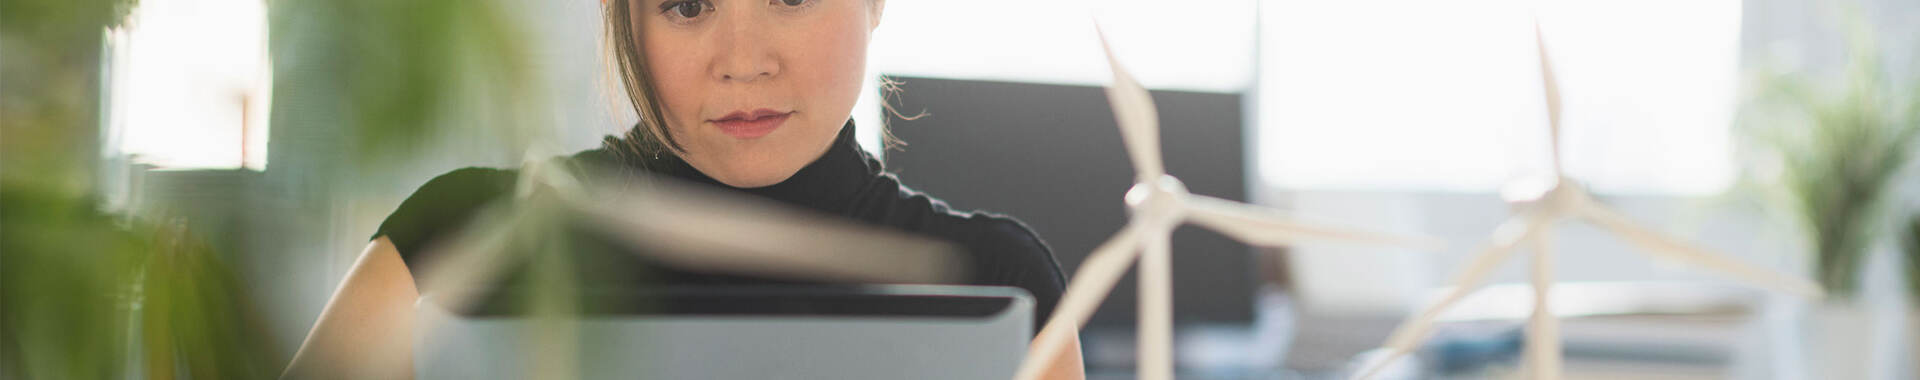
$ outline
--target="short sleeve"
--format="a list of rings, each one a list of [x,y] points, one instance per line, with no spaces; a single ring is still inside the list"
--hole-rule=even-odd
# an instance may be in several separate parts
[[[371,238],[388,237],[410,270],[419,267],[422,257],[435,242],[465,226],[477,211],[490,202],[512,193],[515,175],[512,171],[487,168],[464,168],[445,173],[428,181],[406,199],[384,220]]]

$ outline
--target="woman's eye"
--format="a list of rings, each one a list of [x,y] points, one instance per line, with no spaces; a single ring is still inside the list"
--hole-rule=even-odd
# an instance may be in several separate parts
[[[690,19],[696,18],[709,9],[703,1],[670,1],[661,6],[663,12],[671,16],[679,18]]]
[[[812,0],[777,0],[781,3],[787,6],[801,6]]]

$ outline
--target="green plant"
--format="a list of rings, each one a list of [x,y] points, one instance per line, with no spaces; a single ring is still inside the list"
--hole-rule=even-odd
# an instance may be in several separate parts
[[[501,0],[282,0],[269,3],[269,40],[275,78],[273,125],[322,131],[313,133],[332,138],[336,156],[301,157],[314,164],[302,167],[319,171],[301,174],[332,180],[350,181],[393,172],[394,163],[419,158],[435,143],[454,139],[486,146],[498,143],[513,155],[550,137],[551,126],[538,125],[535,107],[545,105],[535,77],[524,32]]]
[[[191,221],[159,215],[132,215],[100,207],[99,171],[104,33],[134,11],[135,0],[8,0],[0,3],[0,379],[203,378],[263,378],[275,376],[285,363],[231,262],[224,261],[262,252],[217,252],[205,242],[230,236],[203,236],[187,227]],[[482,138],[524,142],[542,130],[528,127],[531,84],[517,28],[497,1],[440,0],[272,0],[270,28],[277,38],[294,29],[322,42],[281,49],[275,57],[311,63],[302,70],[277,70],[277,81],[325,84],[324,90],[284,98],[293,101],[328,100],[319,112],[339,126],[341,155],[300,158],[328,165],[309,165],[292,177],[312,176],[324,182],[354,179],[390,160],[407,158],[423,140],[438,138],[451,127]]]
[[[25,0],[0,4],[0,120],[0,157],[0,270],[0,378],[111,378],[143,373],[148,378],[168,378],[181,373],[198,378],[256,378],[268,375],[273,362],[254,312],[234,284],[237,277],[186,229],[164,227],[99,210],[92,178],[98,146],[99,64],[103,32],[123,18],[134,2],[122,0]]]
[[[117,376],[126,353],[126,316],[112,297],[123,293],[126,278],[134,273],[138,255],[148,250],[144,240],[122,228],[111,219],[92,212],[85,196],[91,184],[89,155],[94,139],[90,132],[98,97],[94,87],[102,30],[123,17],[131,2],[104,0],[12,0],[0,3],[0,378],[105,378]]]
[[[1905,225],[1905,233],[1902,250],[1907,282],[1908,296],[1920,303],[1920,214],[1916,214],[1909,217]]]
[[[0,315],[0,332],[4,332],[4,363],[0,373],[12,378],[110,378],[136,372],[150,378],[169,378],[174,374],[186,374],[193,378],[259,378],[273,375],[281,359],[272,355],[264,323],[238,284],[238,275],[218,259],[216,254],[179,223],[161,226],[114,216],[94,209],[91,201],[12,187],[0,197],[0,236],[5,252],[0,255],[0,294],[6,304]]]
[[[112,219],[88,209],[82,200],[65,198],[49,192],[11,186],[0,194],[0,275],[0,343],[0,375],[9,378],[119,378],[127,358],[132,305],[126,301],[140,260],[151,247],[139,234],[118,227]]]
[[[1844,298],[1855,294],[1863,257],[1893,224],[1888,220],[1891,209],[1899,204],[1890,186],[1910,161],[1920,123],[1920,86],[1905,88],[1893,84],[1893,77],[1879,65],[1880,53],[1858,27],[1850,37],[1850,59],[1836,87],[1810,74],[1769,74],[1758,80],[1758,95],[1747,104],[1740,121],[1778,160],[1778,179],[1786,204],[1805,231],[1813,250],[1815,276],[1830,294]]]

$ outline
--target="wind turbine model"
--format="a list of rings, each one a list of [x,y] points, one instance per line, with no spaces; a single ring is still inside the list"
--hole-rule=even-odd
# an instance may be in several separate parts
[[[578,288],[567,269],[564,226],[585,224],[615,238],[632,252],[677,268],[788,279],[886,283],[957,283],[963,280],[963,258],[956,247],[945,242],[832,219],[759,200],[701,190],[663,178],[647,180],[627,179],[617,173],[589,172],[596,181],[586,184],[555,160],[528,160],[521,170],[514,203],[488,205],[463,232],[443,247],[423,268],[421,295],[456,313],[478,304],[495,282],[513,268],[524,267],[529,272],[534,294],[528,315],[535,329],[529,377],[578,378],[575,363],[580,331],[568,323],[578,319],[578,306],[571,297]],[[416,331],[433,335],[440,320],[428,317],[417,322]]]
[[[762,200],[704,190],[666,178],[624,179],[619,173],[596,173],[596,183],[583,183],[558,162],[529,160],[521,171],[514,204],[496,204],[483,211],[465,233],[450,242],[441,261],[427,263],[421,291],[438,293],[443,304],[456,309],[471,305],[478,292],[514,265],[539,258],[512,247],[512,239],[530,237],[516,232],[564,225],[577,218],[623,243],[632,252],[677,268],[779,278],[837,282],[950,284],[962,281],[964,259],[953,244],[829,218]],[[562,237],[536,234],[532,240],[548,240]]]
[[[1722,272],[1766,288],[1807,297],[1820,297],[1824,293],[1819,286],[1805,279],[1750,266],[1727,256],[1691,245],[1641,226],[1595,200],[1579,183],[1564,175],[1559,144],[1561,103],[1552,67],[1537,22],[1535,28],[1551,137],[1552,177],[1518,181],[1503,189],[1502,196],[1514,207],[1514,215],[1495,229],[1491,239],[1453,280],[1453,290],[1396,329],[1386,342],[1387,356],[1360,372],[1358,378],[1371,378],[1381,369],[1412,350],[1430,333],[1439,314],[1482,286],[1500,263],[1509,258],[1523,245],[1531,245],[1534,256],[1530,268],[1534,304],[1527,330],[1523,366],[1524,378],[1552,380],[1560,377],[1561,355],[1558,323],[1549,308],[1554,266],[1550,248],[1553,236],[1550,226],[1565,220],[1582,220],[1602,228],[1657,256]]]
[[[1189,193],[1180,181],[1164,172],[1159,150],[1157,112],[1148,92],[1118,63],[1102,31],[1100,37],[1114,76],[1114,83],[1106,89],[1127,149],[1136,170],[1136,183],[1124,197],[1131,219],[1122,230],[1091,252],[1075,273],[1057,308],[1016,374],[1016,379],[1035,379],[1066,346],[1137,255],[1140,262],[1138,338],[1139,379],[1169,379],[1172,374],[1171,336],[1172,320],[1170,234],[1175,227],[1190,222],[1219,232],[1251,245],[1278,246],[1305,240],[1329,240],[1369,243],[1384,243],[1420,247],[1438,245],[1428,240],[1318,226],[1293,221],[1276,210]]]

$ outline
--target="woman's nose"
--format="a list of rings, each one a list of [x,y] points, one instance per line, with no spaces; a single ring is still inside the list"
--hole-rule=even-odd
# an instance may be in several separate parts
[[[779,74],[780,66],[779,57],[770,36],[764,35],[768,32],[766,24],[746,17],[734,17],[729,23],[721,28],[722,37],[717,40],[720,50],[714,65],[714,74],[718,80],[730,82],[752,82],[771,78]]]

